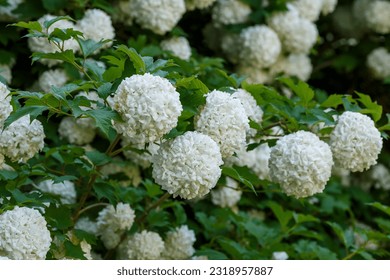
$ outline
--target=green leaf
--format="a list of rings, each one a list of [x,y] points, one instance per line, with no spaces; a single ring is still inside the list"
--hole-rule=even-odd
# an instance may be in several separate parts
[[[137,74],[144,74],[146,71],[146,66],[144,61],[140,55],[139,55],[135,49],[126,47],[125,45],[121,45],[117,47],[117,50],[124,53],[129,57],[133,64]]]
[[[35,62],[43,58],[57,60],[59,60],[73,64],[75,63],[75,58],[74,54],[72,50],[66,50],[62,52],[48,53],[33,53],[32,56],[32,61]]]
[[[231,167],[223,167],[222,170],[222,174],[225,174],[223,175],[228,176],[242,183],[248,187],[257,195],[256,191],[252,183],[248,180],[240,175],[237,171],[237,170]]]
[[[46,9],[50,12],[59,12],[57,11],[65,8],[69,5],[69,1],[65,0],[42,0],[43,5],[45,9]]]
[[[96,166],[101,166],[106,164],[110,162],[111,161],[111,157],[110,157],[104,153],[103,153],[96,150],[92,151],[88,151],[85,153],[89,160]]]
[[[49,110],[47,106],[27,106],[19,109],[15,112],[13,113],[5,120],[4,125],[4,129],[8,127],[11,124],[20,118],[26,115],[30,115],[30,120],[31,122],[44,112],[45,110]]]
[[[163,211],[154,210],[150,211],[147,217],[147,220],[150,226],[153,227],[164,227],[169,225],[170,223],[168,215],[168,213],[164,211]]]
[[[370,114],[373,118],[376,123],[381,118],[383,109],[382,106],[377,104],[377,102],[374,102],[372,101],[370,96],[357,92],[356,93],[360,98],[357,100],[367,108],[365,109],[360,110],[360,113],[366,114]]]
[[[239,260],[248,259],[248,250],[238,243],[232,240],[225,238],[219,238],[217,241],[220,246],[234,259]]]
[[[60,230],[64,230],[68,228],[73,225],[73,223],[71,219],[71,213],[69,208],[62,206],[57,207],[55,204],[51,203],[50,206],[45,209],[45,217],[50,225],[54,228],[56,228]]]
[[[110,95],[112,91],[111,92],[112,87],[112,83],[104,83],[104,84],[100,86],[97,90],[97,92],[100,98],[102,98],[104,100]]]
[[[147,179],[143,182],[143,184],[147,191],[149,197],[153,198],[154,197],[159,196],[164,193],[161,189],[160,186],[152,182],[151,180]]]
[[[117,121],[121,121],[119,114],[106,107],[102,107],[104,108],[99,108],[94,110],[90,110],[84,111],[85,115],[92,117],[95,121],[96,122],[96,126],[108,137],[109,137],[110,133],[111,128],[112,130],[112,125],[111,121],[113,120]]]
[[[293,217],[296,223],[298,224],[308,222],[319,222],[321,221],[317,218],[311,215],[299,214],[298,214],[294,212],[293,215]]]
[[[177,225],[181,225],[186,223],[187,221],[187,217],[186,212],[182,205],[178,202],[177,203],[176,202],[172,208],[174,212],[175,218],[176,216],[176,221]]]
[[[373,202],[375,203],[367,203],[367,205],[371,206],[385,213],[390,216],[390,207],[382,204],[378,202]]]
[[[209,260],[228,260],[228,258],[224,253],[208,248],[203,248],[201,249],[196,251],[196,255],[199,256],[207,256]]]
[[[265,204],[271,209],[281,225],[282,231],[287,231],[288,229],[287,224],[288,226],[289,221],[293,218],[293,214],[292,211],[284,210],[283,209],[278,203],[271,201],[269,201]]]
[[[117,199],[116,198],[115,189],[111,184],[104,182],[96,182],[93,187],[93,189],[97,196],[99,200],[103,199],[104,198],[108,200],[111,204],[115,204]]]
[[[302,104],[307,107],[308,106],[310,101],[314,98],[315,94],[313,90],[310,88],[308,84],[302,81],[298,81],[296,85],[293,80],[290,78],[279,78],[278,80],[285,84],[286,85],[291,89],[292,89],[295,94],[302,100]]]
[[[336,108],[340,105],[343,104],[342,95],[334,94],[332,95],[330,95],[321,105],[321,107],[326,108],[331,108],[329,107]]]
[[[20,21],[20,22],[12,24],[11,25],[11,26],[20,27],[35,31],[42,32],[42,28],[41,24],[37,21],[32,21],[26,22]]]
[[[3,180],[8,181],[16,179],[18,177],[18,173],[16,171],[10,170],[1,169],[0,172],[0,179]]]
[[[86,259],[84,255],[85,254],[82,249],[80,245],[75,245],[69,241],[67,239],[64,243],[64,244],[66,251],[66,256],[69,257],[76,259],[83,260],[85,260]]]
[[[81,38],[77,38],[77,40],[80,46],[80,48],[84,57],[85,58],[91,55],[96,51],[102,47],[107,41],[105,40],[100,40],[99,42],[93,41],[95,40],[87,39],[85,40]]]
[[[340,225],[334,222],[331,222],[329,221],[325,223],[330,226],[333,230],[341,242],[346,246],[347,246],[347,240],[343,230]]]

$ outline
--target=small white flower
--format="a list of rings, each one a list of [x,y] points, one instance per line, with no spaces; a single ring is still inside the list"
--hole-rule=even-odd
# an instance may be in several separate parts
[[[175,56],[183,60],[189,60],[191,56],[191,49],[190,45],[188,41],[185,37],[172,37],[172,38],[164,40],[160,43],[162,49],[170,52]]]
[[[72,117],[64,117],[61,121],[58,128],[58,132],[61,139],[65,138],[68,142],[72,144],[81,145],[88,144],[92,142],[96,135],[96,128],[95,121],[91,118],[80,118],[76,119]]]
[[[226,181],[226,186],[219,187],[211,191],[211,199],[213,204],[222,207],[227,207],[232,208],[238,203],[241,198],[242,192],[239,188],[238,182],[234,180],[227,176]]]
[[[384,79],[390,77],[390,52],[388,52],[386,48],[382,47],[379,47],[370,52],[370,53],[367,58],[367,65],[371,72],[374,77],[378,79]]]
[[[272,259],[275,260],[287,260],[289,258],[288,254],[284,251],[280,251],[278,252],[273,252],[272,255]]]
[[[184,0],[131,0],[130,5],[130,13],[138,24],[143,28],[148,29],[159,35],[163,35],[173,29],[181,18],[185,12],[185,4]]]
[[[47,228],[46,222],[43,216],[36,210],[25,207],[20,207],[16,206],[13,210],[4,211],[0,216],[0,255],[17,260],[44,260],[48,251],[49,251],[51,242],[50,232]]]
[[[30,124],[30,115],[25,115],[14,122],[0,133],[0,153],[2,153],[13,161],[16,162],[25,162],[34,156],[34,155],[44,148],[44,141],[45,135],[42,124],[39,120],[33,120]]]
[[[165,249],[162,254],[162,258],[166,259],[179,260],[183,260],[191,258],[195,251],[193,245],[196,240],[194,231],[189,229],[187,225],[185,225],[168,232],[165,239]]]
[[[339,0],[323,0],[323,3],[321,11],[323,15],[327,15],[333,12],[336,8],[338,1]]]
[[[239,64],[236,69],[236,72],[242,76],[246,78],[245,81],[250,84],[264,84],[272,82],[272,76],[265,70],[261,68],[252,67],[248,65],[243,64]]]
[[[93,235],[97,235],[98,233],[98,228],[97,223],[93,221],[88,217],[82,217],[78,219],[75,225],[75,229],[83,230],[84,231]]]
[[[243,23],[247,20],[251,12],[250,6],[238,0],[218,0],[212,11],[212,17],[214,24],[219,25],[225,25]]]
[[[197,132],[186,132],[186,133],[162,144],[156,155],[153,156],[153,177],[157,183],[161,185],[162,189],[166,190],[175,197],[179,196],[186,199],[200,198],[207,194],[216,184],[221,174],[220,165],[223,164],[218,145],[209,137]]]
[[[378,164],[374,166],[373,166],[371,170],[369,172],[369,176],[372,180],[376,189],[382,189],[387,191],[390,190],[390,172],[388,168],[384,165],[382,164]]]
[[[309,20],[309,21],[314,22],[318,20],[322,9],[324,0],[296,0],[292,2],[292,4],[298,11],[301,16]]]
[[[195,126],[196,130],[211,137],[220,146],[222,157],[225,158],[230,157],[235,152],[241,149],[246,144],[246,133],[249,129],[249,121],[244,108],[240,101],[229,94],[225,92],[215,90],[206,95],[206,104],[202,110],[198,118],[195,122]]]
[[[256,25],[243,29],[240,35],[242,42],[240,54],[241,63],[253,66],[257,68],[263,68],[268,67],[275,63],[278,57],[281,52],[281,43],[279,39],[277,34],[270,28],[265,25]]]
[[[4,64],[0,64],[0,76],[5,79],[5,80],[7,84],[10,84],[12,80],[12,74],[11,67],[8,65]],[[1,84],[1,80],[0,82]]]
[[[331,175],[331,171],[333,163],[332,154],[330,147],[313,133],[304,131],[298,131],[298,132],[287,135],[278,140],[275,146],[271,148],[271,153],[269,161],[270,175],[272,181],[280,184],[282,189],[287,195],[291,195],[297,198],[307,197],[322,192]]]
[[[270,71],[271,75],[275,76],[282,73],[282,74],[290,76],[295,76],[303,81],[307,81],[310,77],[313,69],[309,56],[305,54],[291,54],[286,57],[282,55],[275,64],[271,66]]]
[[[185,0],[186,8],[189,11],[197,9],[204,9],[209,7],[217,0]]]
[[[370,118],[360,113],[346,111],[340,116],[334,129],[330,136],[330,144],[335,162],[336,165],[354,172],[367,170],[372,165],[376,164],[378,156],[383,146],[381,135],[374,123]]]
[[[386,1],[381,1],[377,0],[379,1],[371,1],[371,2],[368,6],[367,10],[365,10],[365,17],[367,22],[367,26],[371,29],[381,34],[389,34],[390,32],[390,2]]]
[[[11,104],[11,99],[10,92],[7,87],[7,86],[0,82],[0,130],[2,130],[4,123],[4,121],[8,118],[11,113],[13,109],[12,105]]]
[[[132,26],[133,24],[134,19],[132,15],[131,14],[131,1],[133,0],[122,0],[117,3],[118,12],[112,15],[113,17],[113,21],[118,22],[120,22],[127,26]]]
[[[46,180],[41,182],[36,186],[41,192],[57,195],[59,195],[61,203],[66,204],[72,204],[76,203],[76,197],[77,195],[74,183],[70,181],[65,181],[58,183],[54,183],[54,181],[50,180]]]
[[[113,97],[107,99],[111,107],[120,114],[124,122],[114,123],[115,129],[129,139],[129,141],[138,146],[142,146],[146,143],[157,141],[177,125],[178,119],[182,110],[182,106],[180,102],[179,94],[170,82],[166,79],[146,73],[143,75],[134,75],[122,81]]]
[[[129,240],[127,244],[127,254],[129,259],[140,260],[155,260],[160,259],[162,254],[164,250],[164,242],[158,233],[153,232],[144,230],[142,232],[134,234]]]
[[[56,69],[54,70],[48,70],[42,73],[39,78],[38,81],[40,88],[45,92],[51,92],[51,88],[54,87],[61,87],[65,85],[69,79],[66,73],[63,69]]]

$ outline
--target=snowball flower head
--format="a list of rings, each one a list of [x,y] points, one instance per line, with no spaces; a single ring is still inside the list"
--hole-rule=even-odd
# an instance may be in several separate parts
[[[235,64],[239,63],[240,61],[239,55],[241,50],[242,40],[240,36],[240,34],[232,33],[225,33],[227,34],[223,34],[220,40],[220,46],[222,51],[227,59],[231,62]]]
[[[326,143],[322,141],[313,133],[304,131],[298,131],[298,132],[287,135],[278,140],[275,146],[271,148],[271,153],[269,161],[270,175],[272,181],[279,183],[284,192],[288,195],[298,198],[307,197],[322,192],[326,184],[330,177],[333,163],[332,154],[330,148]]]
[[[0,255],[17,260],[41,260],[45,259],[46,255],[49,250],[51,242],[50,232],[47,228],[45,219],[40,213],[39,211],[29,208],[16,206],[13,210],[4,211],[0,216]]]
[[[275,63],[281,51],[281,43],[279,39],[277,34],[270,28],[265,25],[256,25],[244,29],[241,33],[240,36],[242,40],[242,47],[240,52],[240,56],[242,63],[246,64],[251,65],[258,68],[267,67]]]
[[[271,28],[276,31],[282,43],[283,48],[288,52],[293,53],[309,53],[310,50],[314,45],[317,39],[318,31],[316,25],[308,20],[299,16],[299,13],[294,9],[290,9],[289,11],[283,12],[278,12],[274,14],[269,18],[268,23]]]
[[[368,9],[365,12],[365,18],[367,22],[367,26],[371,29],[381,34],[389,34],[390,32],[390,2],[386,1],[373,1],[368,5]]]
[[[60,50],[52,43],[47,40],[47,38],[37,37],[28,37],[28,46],[32,52],[53,53]],[[43,31],[49,34],[54,31],[55,28],[64,29],[72,28],[75,29],[75,25],[71,21],[67,20],[60,20],[51,25],[48,29],[44,28],[44,22],[49,21],[57,17],[52,15],[48,14],[41,17],[38,21],[41,24]],[[80,47],[75,39],[65,40],[64,47],[65,50],[70,50],[77,51]],[[59,60],[45,59],[41,59],[40,62],[50,67],[57,64],[62,62]]]
[[[82,217],[78,219],[75,225],[75,229],[77,229],[82,230],[88,233],[93,235],[97,235],[98,234],[98,230],[97,223],[93,221],[88,217]]]
[[[93,40],[97,42],[103,39],[110,39],[110,40],[114,39],[115,35],[115,30],[114,30],[110,16],[103,11],[98,9],[90,9],[85,12],[83,19],[79,20],[77,24],[76,29],[80,30],[84,34],[84,38]],[[111,40],[103,45],[106,49],[112,45],[112,41]]]
[[[185,0],[186,9],[189,11],[197,9],[204,9],[212,5],[217,0]]]
[[[237,24],[246,22],[251,12],[250,6],[238,0],[218,0],[212,11],[212,18],[215,25],[222,25]]]
[[[226,181],[226,186],[220,187],[212,190],[211,193],[211,199],[213,204],[222,207],[229,207],[231,208],[235,206],[241,198],[242,192],[238,187],[238,182],[234,180],[227,176]]]
[[[370,52],[370,54],[368,55],[366,63],[372,74],[375,78],[380,79],[384,79],[390,77],[390,52],[388,52],[386,48],[382,47],[379,47]]]
[[[71,204],[76,203],[76,195],[77,197],[75,186],[73,182],[65,180],[65,181],[58,183],[54,183],[54,181],[52,180],[47,180],[40,182],[36,187],[41,191],[45,193],[51,193],[49,194],[59,195],[61,203],[66,204]]]
[[[375,126],[374,122],[368,117],[360,113],[346,111],[340,116],[334,129],[330,136],[330,144],[336,165],[354,172],[358,171],[361,172],[368,169],[372,165],[376,164],[378,156],[382,148],[382,139],[379,131]]]
[[[153,156],[153,177],[157,183],[161,185],[162,189],[166,190],[175,197],[179,196],[186,199],[200,198],[207,194],[216,184],[221,174],[220,167],[223,163],[218,145],[209,137],[197,132],[186,132],[186,133],[162,144],[156,155]]]
[[[6,86],[1,81],[0,83],[0,129],[2,129],[4,124],[4,121],[8,118],[11,113],[13,109],[12,105],[11,104],[11,99],[10,92]]]
[[[195,123],[196,130],[211,137],[220,147],[222,157],[225,158],[232,156],[234,152],[240,150],[245,145],[246,139],[246,133],[249,129],[249,121],[245,111],[245,109],[240,100],[233,97],[229,94],[225,92],[215,90],[206,95],[206,103]]]
[[[371,168],[370,173],[369,171],[369,176],[372,180],[376,189],[390,190],[390,172],[388,168],[385,165],[381,164],[377,164]]]
[[[310,77],[313,69],[311,61],[308,55],[304,54],[291,54],[286,57],[282,55],[275,64],[271,66],[270,71],[271,75],[275,76],[281,73],[285,75],[291,76],[295,76],[303,81],[307,81]]]
[[[0,64],[0,76],[5,80],[7,84],[10,84],[12,80],[12,74],[11,67],[8,65],[4,64]]]
[[[162,49],[170,52],[175,56],[183,60],[189,60],[191,56],[191,49],[190,45],[188,41],[185,37],[172,37],[172,38],[164,40],[160,43]]]
[[[164,249],[164,242],[158,233],[153,232],[144,230],[142,232],[134,234],[129,240],[127,244],[127,252],[129,259],[140,260],[156,260],[161,258],[161,255]]]
[[[179,98],[179,94],[170,82],[166,79],[147,73],[143,75],[134,75],[122,81],[113,97],[108,99],[110,106],[120,114],[124,122],[113,124],[118,133],[124,134],[132,143],[140,145],[158,140],[176,126],[180,115],[182,111],[182,106]]]
[[[117,13],[113,14],[112,17],[114,18],[112,18],[114,22],[118,22],[122,23],[127,26],[132,26],[133,24],[133,17],[131,14],[131,1],[133,0],[120,0],[117,4]]]
[[[125,231],[130,229],[133,224],[135,216],[135,211],[128,205],[130,204],[118,203],[116,207],[110,205],[105,208],[99,212],[97,220],[98,232],[104,244],[107,249],[113,249],[119,244],[121,236]]]
[[[194,254],[195,250],[193,246],[196,240],[194,231],[189,229],[187,225],[183,225],[183,226],[176,228],[173,230],[168,232],[165,239],[165,250],[163,251],[162,258],[167,259],[179,260],[183,260],[188,259]]]
[[[130,13],[134,18],[137,23],[143,28],[148,29],[159,35],[164,35],[165,33],[170,31],[174,28],[185,12],[185,4],[184,0],[131,0],[130,5]]]
[[[339,0],[323,0],[323,3],[321,11],[323,15],[327,15],[333,12],[336,8],[338,1]]]
[[[69,79],[66,73],[63,69],[57,69],[53,70],[48,70],[42,73],[39,78],[38,81],[40,88],[45,92],[50,92],[52,87],[61,87],[65,85]]]
[[[44,147],[44,140],[45,136],[44,132],[43,127],[40,121],[34,119],[30,124],[30,115],[25,115],[14,122],[4,130],[0,134],[0,151],[9,158],[13,161],[21,162],[25,162],[31,158],[37,153]]]
[[[25,0],[8,0],[6,1],[8,5],[6,6],[0,6],[0,21],[10,21],[15,19],[18,17],[12,12]]]
[[[64,117],[61,121],[58,128],[58,132],[61,139],[66,139],[69,143],[73,144],[80,145],[88,144],[92,142],[96,135],[96,128],[95,121],[91,118],[80,118],[76,119],[72,117]]]
[[[278,252],[273,252],[272,255],[272,259],[275,260],[287,260],[289,258],[288,254],[284,251],[280,251]]]
[[[312,22],[317,21],[321,12],[323,5],[323,1],[325,0],[296,0],[292,2],[292,4],[298,11],[301,16]]]
[[[153,155],[155,155],[160,147],[160,146],[152,142],[148,144],[148,145],[144,152],[140,153],[130,150],[125,150],[123,153],[126,158],[130,160],[137,165],[138,165],[145,169],[149,167],[152,163],[152,159]],[[121,147],[125,147],[131,144],[130,140],[125,137],[123,137],[121,143]],[[145,148],[143,147],[136,147],[134,148],[139,148],[139,150],[143,150]]]
[[[241,64],[236,68],[236,72],[242,76],[246,78],[245,81],[250,84],[262,84],[269,83],[273,80],[272,79],[271,75],[265,70],[261,68],[257,68],[249,66],[245,64]]]

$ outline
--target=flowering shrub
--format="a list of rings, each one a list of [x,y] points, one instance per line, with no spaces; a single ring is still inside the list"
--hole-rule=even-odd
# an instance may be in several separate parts
[[[389,98],[385,95],[389,90],[389,1],[284,0],[272,1],[237,0],[88,0],[82,1],[9,0],[0,2],[1,39],[0,46],[0,259],[384,259],[390,256],[390,207],[388,203],[390,178],[387,133],[390,129]]]

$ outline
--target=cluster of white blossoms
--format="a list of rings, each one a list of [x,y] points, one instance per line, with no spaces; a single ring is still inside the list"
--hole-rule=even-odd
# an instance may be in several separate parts
[[[162,35],[172,30],[176,25],[186,11],[185,4],[184,0],[131,0],[129,6],[131,15],[134,19],[142,28],[150,30],[157,34]]]
[[[126,150],[123,152],[124,156],[132,162],[136,164],[145,169],[152,165],[152,159],[153,155],[155,155],[160,147],[160,146],[152,142],[150,142],[147,147],[143,152],[139,153],[135,151],[130,150]],[[131,143],[126,137],[122,137],[121,146],[125,147],[132,144]],[[139,150],[143,150],[145,148],[143,147],[139,147],[138,146]],[[137,147],[132,146],[136,149]]]
[[[4,6],[0,6],[0,22],[5,21],[14,20],[18,17],[16,16],[18,15],[14,14],[14,10],[25,0],[8,0],[6,1],[8,5]]]
[[[201,111],[200,114],[195,122],[195,129],[200,132],[209,136],[219,145],[221,152],[223,158],[227,158],[233,155],[233,153],[240,150],[246,144],[246,133],[249,129],[249,120],[244,108],[240,100],[235,98],[226,92],[215,90],[207,94],[206,100],[206,104]]]
[[[271,67],[269,71],[270,75],[274,77],[281,73],[290,76],[294,76],[298,77],[301,81],[306,81],[310,78],[313,68],[311,61],[308,55],[304,54],[290,54],[287,56],[280,56],[277,62]]]
[[[381,135],[374,123],[370,118],[360,113],[346,111],[340,116],[334,129],[330,136],[330,144],[336,166],[344,168],[353,172],[366,170],[372,165],[376,164],[378,156],[383,146]]]
[[[112,20],[115,22],[120,22],[125,25],[128,26],[132,26],[133,24],[133,17],[131,14],[131,1],[133,0],[121,0],[116,4],[117,12],[113,14],[113,16]]]
[[[160,259],[165,247],[164,248],[164,243],[163,239],[158,235],[160,234],[151,231],[143,230],[142,232],[136,233],[128,239],[126,246],[127,258],[135,260],[156,260]]]
[[[76,199],[77,195],[74,183],[70,181],[65,180],[65,181],[58,183],[54,183],[54,181],[52,180],[45,180],[41,182],[35,187],[38,189],[42,192],[51,194],[55,195],[59,195],[61,203],[66,204],[72,204],[76,203]]]
[[[377,164],[370,169],[368,173],[368,177],[370,178],[371,184],[372,186],[373,184],[376,189],[382,189],[387,191],[390,190],[390,172],[388,168],[385,165],[381,164]]]
[[[189,229],[187,225],[183,225],[183,226],[176,228],[173,230],[168,232],[164,240],[165,244],[165,248],[162,254],[162,259],[181,260],[185,260],[190,258],[194,254],[195,250],[193,246],[196,240],[194,231]]]
[[[93,235],[97,235],[98,233],[98,227],[96,222],[91,220],[90,218],[85,216],[86,217],[83,217],[79,218],[75,224],[75,229],[79,229],[84,231],[88,233]]]
[[[221,171],[220,167],[223,163],[220,151],[218,145],[209,136],[196,132],[186,132],[186,133],[162,144],[160,148],[153,157],[153,177],[160,186],[175,197],[179,196],[185,199],[201,198],[209,192],[216,184],[221,175]]]
[[[259,68],[265,68],[270,66],[276,62],[278,57],[281,52],[281,44],[277,34],[270,28],[265,25],[256,25],[243,29],[240,35],[242,42],[240,54],[241,63]]]
[[[367,59],[366,63],[373,76],[374,77],[378,79],[384,79],[390,77],[390,53],[387,49],[383,47],[379,47],[371,51],[367,57]]]
[[[119,184],[124,187],[133,186],[137,187],[143,180],[140,169],[140,165],[124,160],[119,157],[115,157],[111,162],[101,167],[100,171],[104,178],[112,175],[116,175],[121,173],[127,177],[119,181]]]
[[[241,198],[242,194],[242,192],[239,188],[239,186],[238,182],[229,177],[226,177],[226,184],[227,185],[216,188],[211,191],[211,200],[213,204],[222,207],[226,207],[233,208],[238,203]]]
[[[25,162],[34,156],[34,155],[44,148],[44,141],[45,135],[42,124],[39,120],[34,120],[30,123],[30,115],[26,115],[15,121],[0,133],[0,153],[6,156],[15,162]]]
[[[183,60],[189,61],[188,60],[190,59],[191,55],[191,49],[190,45],[188,41],[185,37],[172,37],[161,42],[160,45],[163,50],[171,52],[173,55]]]
[[[11,99],[10,92],[7,87],[7,86],[0,82],[0,129],[2,130],[4,123],[4,122],[9,116],[13,110],[13,108],[11,104]]]
[[[330,177],[333,164],[332,153],[330,147],[326,143],[322,141],[313,133],[304,131],[298,131],[298,132],[287,135],[278,140],[275,146],[271,148],[271,153],[269,161],[270,175],[272,181],[279,183],[284,192],[297,198],[307,197],[323,191],[327,182]]]
[[[308,19],[308,20],[313,22],[318,20],[323,6],[323,0],[293,0],[292,4],[298,11],[300,15],[304,18]]]
[[[186,9],[189,11],[197,9],[204,9],[209,7],[217,0],[185,0]]]
[[[76,29],[82,32],[85,39],[89,39],[93,40],[97,42],[103,39],[113,40],[115,36],[115,32],[110,16],[103,11],[98,9],[88,9],[85,13],[82,19],[77,22],[75,29]],[[107,48],[112,45],[112,41],[104,43],[103,47]]]
[[[378,0],[376,1],[371,1],[368,5],[365,11],[365,19],[367,23],[368,28],[378,33],[383,34],[390,34],[390,2],[386,1]]]
[[[53,43],[49,42],[47,38],[39,37],[28,37],[28,45],[31,51],[34,52],[49,53],[53,53],[59,51],[58,47]],[[43,28],[43,32],[49,34],[54,31],[55,28],[64,29],[72,28],[77,29],[74,23],[68,20],[62,20],[58,21],[53,24],[47,29],[44,27],[44,23],[53,19],[57,17],[53,15],[47,14],[38,19],[38,23],[39,22]],[[64,50],[72,50],[75,52],[79,50],[79,46],[76,40],[72,39],[64,41]],[[50,67],[60,63],[60,60],[46,59],[41,59],[38,61]]]
[[[0,64],[0,76],[3,77],[7,84],[10,84],[12,80],[12,75],[11,66],[6,64]]]
[[[48,70],[43,72],[40,76],[38,80],[39,87],[45,92],[50,92],[52,87],[61,87],[65,85],[68,82],[69,78],[66,73],[63,69],[55,69],[53,70]]]
[[[246,22],[251,12],[250,6],[238,0],[218,0],[212,11],[212,15],[213,23],[218,26],[218,25],[222,25],[237,24]]]
[[[0,216],[0,255],[7,258],[17,260],[42,260],[46,258],[46,255],[49,250],[51,242],[50,232],[47,228],[46,221],[39,211],[30,208],[14,206],[16,207],[12,210],[4,211]]]
[[[167,79],[147,73],[143,75],[134,75],[123,80],[116,91],[113,97],[108,98],[107,100],[112,109],[118,112],[122,118],[124,122],[118,122],[114,123],[115,129],[129,139],[131,143],[142,146],[146,143],[157,141],[177,125],[178,119],[182,111],[182,106],[180,102],[179,94],[173,86]]]
[[[97,220],[98,234],[101,238],[104,244],[107,249],[113,249],[119,244],[121,236],[125,231],[130,229],[133,224],[135,217],[135,213],[129,204],[119,203],[114,207],[113,205],[109,205],[99,212]]]
[[[323,0],[322,10],[321,8],[321,10],[323,15],[327,15],[335,11],[338,1],[339,0]]]

